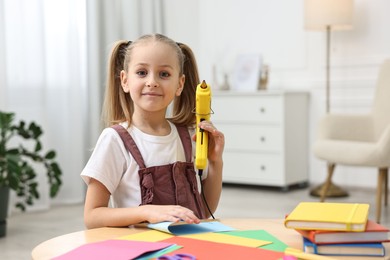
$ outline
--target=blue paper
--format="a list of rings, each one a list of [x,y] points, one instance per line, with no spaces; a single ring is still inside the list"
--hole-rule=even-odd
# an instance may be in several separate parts
[[[218,232],[231,231],[236,230],[221,223],[217,221],[205,221],[198,224],[189,224],[185,222],[163,222],[152,224],[147,225],[149,228],[161,231],[175,235],[185,235],[202,233],[213,232]]]

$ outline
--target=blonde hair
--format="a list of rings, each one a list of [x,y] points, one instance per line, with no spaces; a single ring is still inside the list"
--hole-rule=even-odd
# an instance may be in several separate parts
[[[195,58],[191,49],[186,45],[181,43],[177,43],[165,36],[160,34],[151,34],[142,36],[134,42],[124,41],[119,41],[114,44],[110,55],[108,67],[108,75],[102,114],[104,124],[106,127],[126,121],[131,124],[134,105],[129,93],[125,93],[122,88],[121,83],[120,74],[122,70],[127,71],[133,49],[137,44],[149,41],[155,41],[165,43],[172,47],[175,50],[180,68],[179,76],[185,74],[185,81],[183,90],[180,96],[175,97],[173,105],[172,117],[167,119],[178,125],[190,126],[195,123],[195,114],[192,112],[195,106],[195,97],[196,87],[199,82],[198,70]]]

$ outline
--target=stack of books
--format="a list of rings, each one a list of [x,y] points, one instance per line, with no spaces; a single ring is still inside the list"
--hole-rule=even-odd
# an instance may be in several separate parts
[[[312,253],[320,255],[347,256],[385,256],[385,249],[382,243],[390,242],[390,230],[384,226],[368,219],[369,205],[360,203],[343,203],[309,202],[300,202],[291,213],[286,216],[284,224],[288,228],[294,229],[302,235],[303,239],[303,251],[307,253]]]

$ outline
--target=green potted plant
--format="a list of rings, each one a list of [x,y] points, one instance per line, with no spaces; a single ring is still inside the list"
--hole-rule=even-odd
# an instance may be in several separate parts
[[[38,191],[38,183],[36,179],[38,174],[37,166],[41,165],[46,172],[50,188],[50,197],[56,196],[62,183],[61,178],[62,172],[58,164],[55,160],[56,154],[53,149],[45,153],[42,150],[42,145],[40,139],[43,132],[40,126],[33,122],[27,124],[23,121],[15,122],[15,114],[0,111],[0,237],[5,236],[6,232],[6,219],[7,215],[9,191],[14,190],[18,198],[15,206],[23,211],[25,211],[27,205],[33,205],[35,199],[38,199],[40,195]]]

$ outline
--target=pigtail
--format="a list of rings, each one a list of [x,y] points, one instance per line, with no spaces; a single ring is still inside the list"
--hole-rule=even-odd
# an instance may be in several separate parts
[[[130,121],[131,116],[132,112],[132,101],[129,94],[125,93],[122,88],[121,83],[120,74],[124,67],[124,61],[126,54],[126,50],[130,42],[124,41],[119,41],[114,44],[109,57],[108,69],[107,74],[107,83],[105,93],[105,97],[103,107],[103,111],[102,115],[104,124],[107,127],[120,122],[126,121]]]
[[[183,90],[180,96],[176,97],[173,106],[173,116],[171,119],[172,122],[181,125],[185,125],[187,126],[194,125],[196,121],[196,117],[193,111],[195,109],[196,89],[198,83],[199,85],[199,78],[197,65],[195,57],[191,49],[186,45],[181,43],[177,43],[181,49],[184,56],[183,74],[185,75],[185,81]]]

